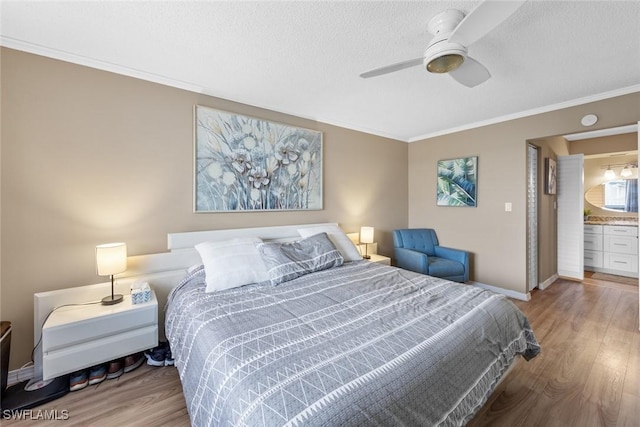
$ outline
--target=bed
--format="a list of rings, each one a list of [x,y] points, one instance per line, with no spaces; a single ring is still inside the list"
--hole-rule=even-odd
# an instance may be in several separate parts
[[[193,266],[167,297],[165,329],[180,376],[189,414],[193,426],[326,426],[399,425],[412,426],[465,425],[484,403],[508,368],[519,355],[530,361],[541,350],[526,318],[505,296],[482,289],[362,260],[335,261],[335,256],[326,267],[292,276],[289,272],[255,283],[207,292],[212,271],[201,265]],[[274,238],[263,230],[244,230],[243,235],[267,238],[270,243],[259,244],[262,256],[275,244],[277,248],[287,246],[294,236]],[[197,241],[229,238],[229,233],[222,235],[198,235]],[[180,244],[186,248],[194,244],[193,236]],[[330,252],[314,253],[313,259],[325,257]],[[325,250],[341,253],[337,246]]]

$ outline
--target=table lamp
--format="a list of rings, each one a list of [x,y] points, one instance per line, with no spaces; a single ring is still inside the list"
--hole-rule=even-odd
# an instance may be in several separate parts
[[[102,276],[111,276],[111,294],[102,299],[102,305],[112,305],[123,301],[123,296],[119,294],[114,294],[114,275],[123,272],[127,269],[127,252],[125,243],[111,243],[96,246],[96,259],[97,275]]]
[[[360,242],[365,244],[365,255],[363,255],[363,259],[369,259],[372,257],[368,253],[368,244],[373,243],[374,241],[374,227],[362,226],[360,232]]]

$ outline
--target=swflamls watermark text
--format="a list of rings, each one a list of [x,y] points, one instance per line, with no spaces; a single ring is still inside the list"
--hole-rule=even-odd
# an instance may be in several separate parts
[[[68,410],[53,410],[31,409],[26,410],[2,410],[2,419],[9,420],[68,420],[70,417]]]

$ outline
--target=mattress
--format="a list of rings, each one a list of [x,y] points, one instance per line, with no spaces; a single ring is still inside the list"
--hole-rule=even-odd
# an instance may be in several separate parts
[[[527,319],[517,307],[505,297],[486,290],[371,262],[360,261],[303,276],[276,286],[266,283],[247,286],[206,294],[204,270],[200,268],[188,275],[170,294],[166,314],[166,332],[180,377],[189,414],[193,426],[354,426],[358,425],[405,426],[465,425],[484,403],[503,374],[518,355],[528,360],[537,355],[540,348]]]

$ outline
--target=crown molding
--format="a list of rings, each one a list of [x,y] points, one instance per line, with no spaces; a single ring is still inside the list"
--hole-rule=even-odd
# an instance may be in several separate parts
[[[476,122],[435,132],[413,137],[408,140],[409,143],[436,137],[490,125],[550,112],[616,97],[638,92],[640,92],[640,85],[634,85],[628,87],[567,101],[507,115],[493,118],[483,121]]]

